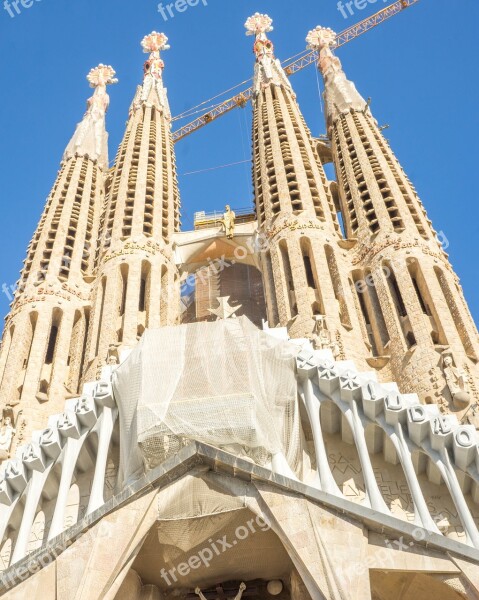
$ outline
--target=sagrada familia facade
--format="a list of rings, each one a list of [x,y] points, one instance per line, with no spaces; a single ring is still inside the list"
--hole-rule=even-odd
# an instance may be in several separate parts
[[[254,36],[253,126],[252,130],[254,214],[238,215],[228,207],[222,218],[206,219],[192,231],[181,231],[179,190],[162,52],[168,48],[166,35],[154,32],[144,38],[144,80],[135,93],[121,145],[110,169],[105,118],[109,103],[107,86],[116,83],[113,67],[100,65],[87,75],[94,91],[84,115],[65,151],[54,186],[31,242],[5,328],[0,351],[0,399],[3,419],[0,435],[0,593],[8,599],[182,599],[383,600],[479,598],[479,335],[443,243],[365,100],[348,79],[334,50],[336,34],[320,26],[307,34],[308,47],[317,51],[325,89],[326,136],[313,139],[270,38],[271,18],[257,13],[246,22],[247,34]],[[337,181],[327,180],[324,164],[333,162]]]

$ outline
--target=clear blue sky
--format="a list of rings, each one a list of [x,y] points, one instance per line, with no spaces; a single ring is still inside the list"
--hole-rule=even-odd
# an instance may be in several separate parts
[[[337,9],[336,0],[206,0],[164,22],[154,0],[32,0],[32,5],[13,18],[0,5],[1,133],[0,137],[2,212],[0,243],[0,283],[15,284],[29,242],[55,178],[62,152],[82,114],[90,92],[85,77],[90,68],[101,62],[114,65],[121,83],[110,88],[111,104],[108,120],[111,159],[121,138],[135,86],[141,82],[144,57],[139,42],[151,30],[164,31],[170,39],[171,49],[164,55],[172,114],[177,114],[250,77],[253,69],[252,38],[244,37],[244,20],[256,11],[269,13],[276,28],[271,34],[279,59],[285,59],[304,49],[306,32],[318,24],[330,26],[338,32],[389,4],[378,0],[345,19]],[[475,0],[421,0],[417,5],[339,50],[345,69],[364,97],[372,97],[372,110],[379,122],[392,126],[385,133],[417,189],[437,230],[444,231],[450,243],[450,258],[462,281],[473,314],[479,322],[478,272],[476,258],[479,225],[477,182],[479,99],[477,74],[479,3]],[[193,175],[182,174],[250,158],[250,110],[236,110],[176,145],[185,227],[190,229],[194,210],[222,209],[227,202],[239,208],[251,204],[252,190],[249,164]],[[303,113],[315,136],[325,132],[314,66],[292,78]],[[8,299],[0,292],[0,314],[8,313]]]

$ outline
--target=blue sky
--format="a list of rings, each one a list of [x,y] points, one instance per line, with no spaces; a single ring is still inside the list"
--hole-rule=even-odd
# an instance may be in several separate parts
[[[252,38],[245,37],[243,23],[254,11],[267,12],[274,20],[273,39],[278,57],[283,60],[305,49],[305,34],[318,23],[340,31],[391,3],[378,0],[345,19],[337,8],[337,0],[200,0],[199,4],[164,21],[154,0],[31,0],[33,5],[12,18],[0,3],[1,184],[2,218],[0,225],[0,284],[14,285],[31,237],[58,170],[60,158],[77,122],[81,119],[90,92],[85,77],[90,68],[101,62],[114,65],[121,83],[110,88],[111,106],[108,116],[111,159],[115,155],[136,85],[141,82],[143,60],[140,39],[153,30],[166,32],[172,48],[164,55],[171,108],[174,116],[252,76],[253,63]],[[420,0],[419,4],[338,50],[346,71],[365,98],[372,97],[372,111],[380,123],[391,125],[385,134],[417,188],[437,231],[443,231],[450,243],[449,254],[464,287],[474,316],[479,321],[478,272],[474,247],[479,232],[477,180],[478,96],[479,86],[477,74],[479,3],[475,0]],[[249,108],[236,110],[176,145],[185,228],[191,228],[193,211],[222,209],[227,202],[237,207],[249,206],[253,198],[249,163],[193,175],[183,174],[250,159],[251,112]],[[315,136],[325,132],[315,67],[310,67],[292,78],[303,113]],[[0,292],[0,314],[7,314],[9,300]]]

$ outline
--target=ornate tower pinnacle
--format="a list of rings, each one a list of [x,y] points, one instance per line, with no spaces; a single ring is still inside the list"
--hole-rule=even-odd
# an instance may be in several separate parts
[[[319,59],[318,66],[325,80],[326,92],[326,112],[328,124],[340,114],[344,114],[351,109],[362,110],[366,107],[366,102],[359,93],[353,83],[347,79],[342,67],[340,59],[334,55],[332,50],[337,47],[337,35],[332,29],[318,26],[307,34],[306,40],[309,49],[319,51]]]
[[[163,109],[167,118],[171,118],[167,97],[167,91],[163,84],[163,73],[165,66],[164,61],[161,59],[160,52],[169,49],[168,38],[164,33],[153,32],[144,37],[141,43],[144,53],[149,54],[149,58],[144,64],[144,84],[140,87],[133,103],[133,110],[137,110],[140,106],[145,104]]]
[[[254,78],[254,87],[256,95],[260,93],[261,87],[272,83],[278,86],[284,85],[292,91],[291,85],[281,66],[280,61],[274,57],[274,45],[268,38],[266,34],[273,31],[272,20],[268,15],[258,13],[248,18],[245,24],[246,32],[248,36],[255,35],[256,37],[253,48],[256,58],[256,62]]]
[[[87,380],[94,378],[98,370],[112,354],[118,353],[123,348],[134,346],[146,327],[157,327],[175,323],[179,309],[177,274],[171,246],[171,236],[180,228],[180,201],[177,180],[174,149],[171,133],[171,117],[163,78],[164,64],[159,53],[169,48],[166,35],[154,32],[144,37],[141,43],[143,49],[149,56],[144,67],[144,82],[137,89],[123,139],[120,145],[114,166],[106,183],[106,199],[99,229],[100,240],[95,262],[96,275],[92,316],[87,343],[87,369],[84,375]]]
[[[248,18],[245,24],[245,28],[247,29],[247,35],[263,36],[263,39],[267,39],[265,34],[269,32],[273,31],[272,20],[267,14],[255,13],[254,15]]]
[[[110,99],[106,91],[106,86],[117,83],[114,69],[110,66],[101,64],[91,70],[87,76],[90,86],[95,90],[93,94],[87,101],[87,110],[65,151],[63,158],[64,162],[73,156],[88,156],[91,160],[96,161],[103,167],[108,167],[108,136],[105,129],[105,117],[109,104]]]

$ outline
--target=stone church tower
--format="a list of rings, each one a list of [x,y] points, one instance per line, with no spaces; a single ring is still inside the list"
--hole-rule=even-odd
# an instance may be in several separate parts
[[[85,356],[85,341],[90,313],[90,284],[94,270],[94,260],[99,219],[104,196],[104,176],[108,169],[108,137],[105,130],[105,115],[109,102],[105,86],[116,82],[112,67],[101,65],[89,72],[88,79],[95,92],[88,102],[87,112],[66,149],[57,178],[30,246],[10,313],[7,318],[0,356],[0,397],[3,407],[20,411],[29,431],[44,425],[45,417],[62,409],[65,399],[77,395]]]
[[[153,328],[177,323],[179,307],[178,275],[172,259],[172,235],[180,229],[180,203],[171,130],[171,118],[166,89],[163,84],[164,63],[160,57],[160,51],[168,49],[166,36],[155,32],[144,38],[142,45],[149,58],[144,65],[144,81],[137,91],[132,104],[125,134],[119,148],[114,166],[106,182],[106,200],[100,223],[99,236],[100,240],[95,259],[96,276],[92,317],[88,337],[86,378],[94,379],[98,370],[108,357],[114,362],[119,360],[122,348],[132,348],[147,327]]]
[[[272,30],[270,18],[265,15],[256,14],[246,22],[247,35],[255,35],[254,52],[256,56],[253,105],[253,173],[258,227],[264,239],[265,250],[261,253],[261,258],[270,327],[285,326],[292,337],[309,337],[321,348],[330,347],[337,357],[345,357],[345,348],[352,352],[354,358],[361,361],[368,352],[365,348],[361,354],[361,333],[352,295],[348,282],[348,269],[344,251],[340,246],[342,238],[331,190],[309,129],[304,120],[291,85],[279,61],[275,59],[273,45],[266,34]]]
[[[472,398],[478,399],[478,381],[479,337],[462,292],[459,280],[414,188],[388,144],[370,110],[369,103],[363,99],[352,82],[348,81],[339,60],[332,52],[337,35],[329,29],[319,27],[308,34],[309,47],[320,51],[319,68],[325,81],[326,125],[331,143],[347,237],[352,246],[349,252],[351,278],[357,293],[361,323],[366,345],[379,365],[390,360],[390,374],[404,392],[416,392],[424,403],[441,403],[445,409],[461,410],[467,407]],[[469,382],[465,387],[460,380]]]

